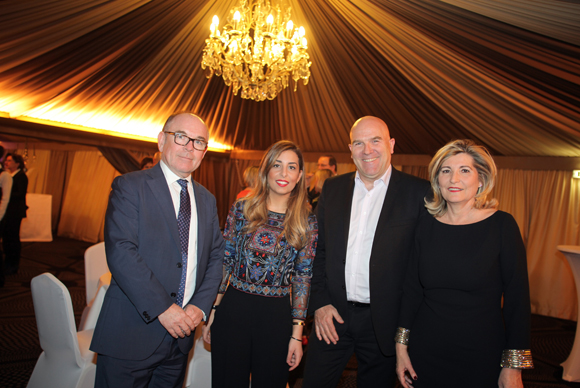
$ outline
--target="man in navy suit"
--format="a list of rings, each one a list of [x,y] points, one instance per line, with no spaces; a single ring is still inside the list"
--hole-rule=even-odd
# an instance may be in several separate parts
[[[314,264],[309,310],[314,312],[315,331],[311,334],[306,362],[303,387],[310,388],[336,387],[343,370],[354,352],[358,358],[357,384],[358,388],[393,387],[395,380],[395,351],[394,340],[404,277],[408,260],[412,253],[415,226],[420,216],[425,213],[424,198],[429,192],[429,182],[396,170],[391,164],[391,155],[394,151],[395,139],[391,137],[386,123],[375,117],[367,116],[356,121],[350,132],[351,142],[349,146],[357,171],[331,178],[324,183],[317,210],[319,237]]]
[[[221,280],[224,244],[219,228],[215,197],[191,178],[191,173],[198,168],[206,152],[209,139],[208,129],[200,117],[187,113],[179,113],[169,118],[158,136],[158,145],[162,155],[161,162],[151,169],[122,175],[114,180],[105,219],[105,245],[108,265],[113,276],[94,332],[91,349],[98,353],[97,364],[96,387],[182,387],[188,354],[192,346],[195,327],[209,314]]]

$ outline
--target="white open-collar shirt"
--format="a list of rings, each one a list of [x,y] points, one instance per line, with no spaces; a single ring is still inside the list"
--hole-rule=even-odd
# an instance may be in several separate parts
[[[357,170],[355,177],[355,186],[352,201],[345,269],[346,288],[348,301],[364,303],[370,303],[370,259],[373,242],[378,221],[389,185],[392,169],[391,164],[383,176],[374,181],[374,187],[368,191]]]
[[[187,187],[191,203],[191,218],[189,234],[188,253],[186,283],[182,307],[184,307],[191,298],[195,289],[196,281],[197,257],[197,229],[198,227],[195,197],[191,175],[186,178],[181,177],[172,172],[166,164],[161,159],[160,165],[167,182],[175,210],[176,220],[179,213],[181,187],[178,182],[179,179],[186,179],[188,183]]]

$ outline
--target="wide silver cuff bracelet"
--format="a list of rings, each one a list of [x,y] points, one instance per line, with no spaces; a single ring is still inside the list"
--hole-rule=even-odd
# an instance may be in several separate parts
[[[503,367],[518,369],[530,369],[534,367],[531,352],[531,350],[527,349],[523,350],[509,349],[505,349],[502,354],[502,357],[500,366]]]
[[[408,345],[409,340],[410,330],[398,326],[395,337],[394,339],[396,343],[399,343],[404,345]]]

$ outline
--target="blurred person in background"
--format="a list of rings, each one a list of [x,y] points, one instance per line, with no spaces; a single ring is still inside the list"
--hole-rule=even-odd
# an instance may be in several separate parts
[[[13,180],[11,174],[5,170],[1,165],[0,167],[0,232],[0,236],[2,235],[3,219],[6,212],[7,207],[10,198]],[[3,287],[5,282],[3,254],[0,251],[0,288]],[[3,158],[5,151],[4,147],[0,146],[0,160]]]
[[[332,176],[336,176],[337,174],[337,163],[335,157],[331,155],[322,155],[318,160],[318,170],[324,170],[326,169],[331,171],[332,172]]]
[[[152,168],[155,164],[152,157],[145,157],[141,160],[140,165],[140,170],[143,170]]]
[[[5,259],[5,275],[17,274],[19,267],[21,250],[20,233],[21,220],[26,217],[26,211],[28,207],[26,204],[26,196],[28,185],[28,179],[25,173],[25,164],[22,156],[14,153],[7,153],[4,164],[6,169],[12,177],[12,187],[10,197],[2,223],[2,242]]]
[[[318,203],[318,199],[322,190],[323,185],[326,180],[327,179],[333,176],[332,171],[327,169],[323,169],[321,170],[317,170],[314,174],[310,181],[310,185],[308,191],[308,200],[312,207],[312,211],[315,210]]]
[[[246,186],[242,191],[237,194],[236,199],[239,199],[247,196],[250,194],[251,190],[255,185],[257,181],[258,177],[258,167],[254,166],[250,166],[245,169],[243,176],[244,182]]]

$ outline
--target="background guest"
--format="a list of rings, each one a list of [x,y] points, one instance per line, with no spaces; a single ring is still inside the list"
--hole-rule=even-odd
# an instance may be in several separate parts
[[[486,200],[494,185],[497,170],[493,160],[486,149],[468,140],[457,140],[449,143],[437,152],[429,166],[429,173],[434,196],[432,201],[425,200],[429,214],[422,218],[417,226],[414,255],[408,271],[401,308],[400,327],[396,336],[397,374],[404,387],[427,387],[431,388],[455,386],[478,388],[500,387],[505,388],[523,387],[520,369],[533,367],[530,349],[530,305],[526,253],[517,223],[510,214],[497,210],[497,200]]]
[[[26,204],[26,196],[28,184],[28,179],[25,173],[25,165],[22,156],[14,153],[8,153],[4,163],[6,169],[12,177],[13,182],[10,197],[3,220],[2,237],[2,242],[5,259],[5,274],[9,275],[17,273],[19,268],[21,250],[20,233],[21,220],[26,217],[26,211],[28,208]]]
[[[257,181],[258,177],[258,167],[254,166],[249,166],[244,170],[243,177],[244,182],[246,186],[244,189],[237,194],[236,199],[239,199],[248,196],[251,190],[255,185]]]
[[[5,171],[3,167],[0,164],[0,236],[2,235],[2,231],[4,224],[3,220],[7,207],[10,198],[13,180],[9,172]],[[3,287],[5,283],[4,266],[3,254],[0,251],[0,287]],[[0,160],[3,158],[5,150],[4,147],[0,146]]]
[[[318,170],[322,170],[326,169],[331,171],[333,176],[337,175],[337,163],[335,157],[331,155],[324,155],[318,158]]]
[[[312,207],[312,211],[314,211],[318,203],[318,199],[322,190],[323,185],[326,180],[327,179],[333,176],[332,171],[327,169],[323,169],[321,170],[317,170],[314,174],[310,181],[310,185],[308,191],[308,200]]]
[[[155,164],[152,157],[143,157],[140,163],[140,170],[143,170],[152,168]]]
[[[215,306],[203,331],[205,341],[212,343],[212,384],[213,388],[247,387],[251,376],[252,388],[285,388],[290,371],[298,366],[302,357],[302,333],[307,312],[312,272],[312,262],[315,252],[317,237],[317,225],[315,216],[309,212],[303,175],[304,162],[301,152],[295,144],[289,141],[279,141],[268,149],[261,161],[258,182],[248,197],[234,203],[227,218],[224,234],[226,244],[222,282]]]

